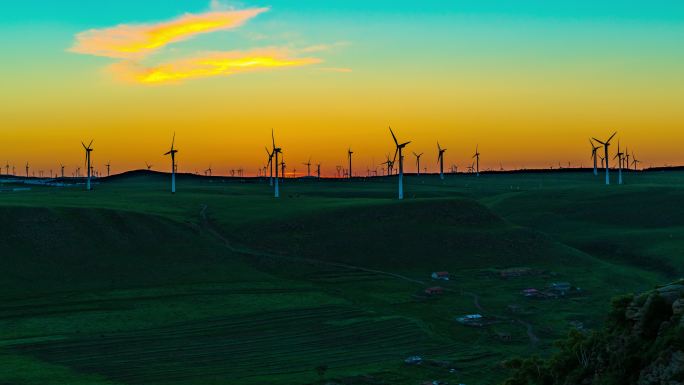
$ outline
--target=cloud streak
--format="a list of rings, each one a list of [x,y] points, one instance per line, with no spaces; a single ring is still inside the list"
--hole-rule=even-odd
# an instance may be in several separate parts
[[[287,51],[276,49],[263,49],[244,52],[237,51],[223,52],[209,52],[192,57],[164,63],[151,67],[147,67],[128,61],[119,62],[109,67],[119,79],[131,82],[150,85],[159,84],[179,83],[191,79],[196,79],[217,76],[225,76],[248,72],[289,67],[298,67],[320,63],[321,59],[313,58],[299,58],[291,57]]]
[[[76,53],[127,59],[143,57],[169,44],[185,40],[197,35],[223,30],[238,28],[251,19],[269,10],[267,8],[252,8],[254,9],[223,11],[212,11],[199,14],[186,14],[170,21],[146,24],[122,24],[111,28],[87,30],[76,35],[76,41],[70,51]]]

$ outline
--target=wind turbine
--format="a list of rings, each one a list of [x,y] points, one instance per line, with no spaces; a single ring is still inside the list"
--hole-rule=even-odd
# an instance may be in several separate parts
[[[65,167],[64,165],[60,163],[61,173],[61,178],[64,178],[64,171]]]
[[[418,154],[417,155],[414,151],[413,154],[416,158],[417,166],[417,174],[419,177],[420,173],[420,159],[423,154],[424,153]]]
[[[383,168],[383,175],[389,175],[390,168],[390,164],[391,162],[388,158],[385,162],[381,163],[380,162],[380,166],[384,165],[388,166],[385,168],[387,169]]]
[[[632,156],[632,163],[634,167],[634,171],[638,171],[637,170],[638,163],[641,163],[641,161],[637,159],[633,151]]]
[[[273,186],[273,158],[275,153],[273,151],[269,151],[269,150],[266,146],[265,149],[268,156],[268,160],[267,165],[265,169],[270,167],[270,171],[269,184],[271,186]],[[266,170],[264,173],[265,174]]]
[[[592,156],[594,167],[594,175],[596,176],[598,175],[597,162],[597,150],[600,149],[600,146],[595,146],[595,145],[591,138],[590,141],[589,139],[592,149]]]
[[[630,156],[627,146],[625,149],[625,154],[626,162],[624,166],[625,170],[628,171],[630,170]]]
[[[439,143],[440,142],[437,142],[438,152],[438,159],[440,170],[440,179],[444,181],[444,170],[443,172],[444,164],[444,153],[445,153],[447,149],[442,149]]]
[[[349,179],[352,179],[352,157],[353,153],[350,147],[348,150],[348,156],[349,170],[348,175]]]
[[[397,153],[399,157],[399,171],[398,194],[398,200],[404,200],[403,185],[403,150],[407,145],[411,143],[411,141],[400,144],[397,139],[390,126],[389,129],[396,146],[394,158],[396,162]]]
[[[207,170],[205,170],[205,175],[208,175],[210,178],[212,175],[212,167],[211,164]]]
[[[275,198],[280,198],[279,189],[278,168],[280,165],[278,162],[278,155],[282,152],[281,148],[276,147],[274,136],[274,131],[272,128],[272,150],[271,154],[275,159],[275,195],[274,193]],[[274,164],[271,162],[271,168],[273,169]],[[283,172],[284,170],[284,163],[283,165]]]
[[[26,172],[26,176],[28,179],[29,175],[29,163],[27,161],[25,168]]]
[[[173,194],[175,194],[176,190],[176,164],[175,157],[178,150],[175,149],[175,132],[174,132],[170,149],[167,153],[164,154],[164,156],[170,155],[171,156],[172,166],[172,171],[171,192]],[[148,164],[148,171],[151,167],[150,164],[149,166]]]
[[[610,142],[614,137],[617,133],[616,131],[615,133],[610,136],[605,142],[599,140],[595,138],[592,139],[595,141],[603,145],[604,146],[605,156],[604,156],[606,175],[606,185],[610,185],[609,170],[609,153],[608,155],[609,150]]]
[[[617,158],[618,160],[618,184],[621,185],[623,184],[622,177],[623,156],[624,154],[620,149],[620,143],[618,140],[618,149],[616,154],[614,158],[613,159]]]
[[[153,165],[149,164],[147,161],[145,162],[147,170],[150,171],[152,169]]]
[[[91,153],[93,150],[92,146],[93,140],[92,139],[88,146],[86,146],[82,141],[82,145],[86,153],[87,173],[87,183],[86,187],[89,192],[91,189],[91,172],[92,174],[91,165]]]
[[[107,175],[109,178],[110,174],[111,161],[108,161],[107,165],[106,163],[107,171]]]
[[[281,179],[284,181],[286,177],[286,173],[285,172],[286,168],[286,164],[284,160],[284,156],[283,154],[283,158],[281,162]]]
[[[9,175],[9,163],[7,162],[5,167],[6,171],[6,175]]]
[[[481,153],[480,155],[479,151],[479,145],[477,145],[475,154],[473,156],[474,159],[476,159],[475,163],[476,165],[476,176],[478,176],[478,178],[480,174],[479,171],[479,163]]]
[[[315,166],[317,166],[317,178],[320,179],[321,177],[321,164],[319,163]]]
[[[307,177],[310,177],[311,175],[311,171],[310,173],[311,167],[311,159],[310,157],[307,163],[303,163],[303,165],[307,166]]]

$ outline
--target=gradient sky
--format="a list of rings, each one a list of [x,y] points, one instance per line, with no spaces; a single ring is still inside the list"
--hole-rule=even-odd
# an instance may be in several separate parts
[[[448,149],[445,163],[466,167],[478,142],[482,153],[482,168],[547,167],[558,162],[589,165],[589,136],[608,137],[612,131],[647,165],[684,164],[684,4],[680,1],[480,1],[435,1],[287,0],[228,2],[201,0],[77,0],[45,1],[7,0],[0,2],[0,163],[22,165],[27,161],[46,172],[62,162],[72,169],[84,162],[80,141],[95,138],[93,160],[99,168],[110,159],[115,171],[144,167],[146,160],[158,170],[170,170],[170,161],[162,156],[176,131],[180,171],[201,171],[212,164],[215,174],[242,167],[252,174],[263,162],[272,126],[289,165],[301,172],[307,159],[322,163],[325,174],[334,175],[335,165],[343,164],[349,145],[355,152],[356,171],[365,173],[366,167],[381,163],[393,147],[387,127],[390,123],[401,140],[413,140],[408,150],[426,153],[423,166],[436,170],[436,140]],[[414,171],[413,158],[407,158],[407,170]]]

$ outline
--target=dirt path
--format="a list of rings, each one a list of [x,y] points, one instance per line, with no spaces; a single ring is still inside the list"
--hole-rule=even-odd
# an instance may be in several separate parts
[[[256,250],[242,246],[235,246],[214,227],[207,217],[208,205],[203,205],[200,214],[200,226],[210,234],[223,242],[224,246],[231,251],[240,254],[259,257],[293,261],[310,264],[334,267],[355,271],[361,271],[389,277],[424,286],[428,284],[424,281],[418,280],[398,274],[380,270],[371,269],[353,265],[331,262],[322,261],[310,258],[294,257],[265,252]],[[539,343],[539,339],[534,333],[533,326],[529,323],[519,319],[515,319],[515,321],[526,327],[528,337],[533,344]],[[479,311],[486,312],[480,302],[480,296],[474,293],[468,292],[461,293],[472,297],[474,304]],[[456,290],[448,289],[451,292]]]
[[[534,334],[533,326],[529,323],[519,319],[516,319],[516,321],[526,327],[527,334],[530,340],[533,344],[537,344],[539,342],[539,338]]]
[[[223,242],[226,248],[233,252],[252,256],[301,262],[310,264],[334,267],[356,271],[361,271],[390,277],[415,284],[426,285],[424,281],[418,280],[395,273],[339,263],[322,261],[310,258],[294,257],[259,251],[242,246],[235,246],[214,227],[208,219],[206,212],[209,206],[203,205],[200,213],[201,227],[215,237]]]
[[[477,294],[469,292],[464,292],[462,293],[471,296],[473,299],[474,304],[476,308],[482,312],[486,312],[486,310],[481,306],[480,302],[480,298]]]
[[[526,333],[532,344],[536,344],[539,342],[539,338],[534,334],[534,330],[533,325],[528,322],[524,321],[520,319],[512,319],[522,325],[526,327]],[[482,306],[480,302],[480,296],[474,293],[470,292],[463,292],[463,294],[471,296],[473,298],[473,302],[476,308],[485,314],[486,310]],[[507,318],[505,317],[499,317],[502,318]]]

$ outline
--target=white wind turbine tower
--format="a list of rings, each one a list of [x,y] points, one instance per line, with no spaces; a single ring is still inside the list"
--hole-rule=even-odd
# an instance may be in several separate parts
[[[617,133],[616,131],[615,133],[608,138],[609,139],[604,142],[599,140],[595,138],[592,139],[595,141],[603,145],[604,147],[605,156],[603,157],[606,174],[605,173],[606,179],[606,185],[610,185],[609,170],[609,153],[608,155],[609,150],[610,142],[614,137]]]
[[[399,143],[390,126],[389,129],[396,146],[395,154],[394,158],[396,162],[397,153],[399,157],[399,174],[398,195],[398,199],[403,200],[404,196],[403,189],[403,150],[407,145],[411,143],[410,141],[400,144]]]
[[[590,143],[592,148],[592,156],[594,167],[594,175],[598,175],[597,163],[597,159],[598,155],[597,154],[597,150],[600,149],[600,146],[595,146],[594,142],[590,139]]]
[[[417,164],[417,175],[420,176],[420,159],[424,153],[418,154],[417,155],[414,151],[413,154],[415,156]]]
[[[282,149],[276,146],[273,128],[272,131],[272,154],[275,159],[275,180],[274,195],[276,199],[280,197],[279,191],[278,168],[281,166],[278,162],[278,154],[282,153]],[[283,177],[284,175],[284,169],[285,165],[283,160]],[[272,166],[273,168],[273,163]]]
[[[612,159],[618,159],[618,184],[621,185],[623,184],[622,175],[623,158],[624,154],[620,149],[620,143],[618,140],[618,148],[616,156]]]
[[[442,149],[439,143],[440,142],[437,142],[438,152],[438,159],[440,171],[440,179],[444,181],[444,153],[448,150],[446,149]]]
[[[270,170],[269,185],[272,186],[273,186],[273,158],[275,153],[268,150],[267,146],[266,148],[265,148],[268,155],[268,158],[267,169],[270,165]]]
[[[87,174],[87,183],[86,187],[89,192],[91,189],[91,172],[92,174],[91,165],[91,153],[93,150],[92,146],[93,140],[91,140],[91,141],[87,147],[82,141],[82,144],[83,147],[86,152]]]
[[[171,148],[168,152],[163,155],[165,156],[169,155],[171,156],[172,164],[172,170],[171,193],[175,195],[176,189],[176,167],[175,156],[178,151],[174,148],[175,142],[175,132],[174,132],[172,140]],[[149,168],[151,166],[148,166],[148,170]]]

